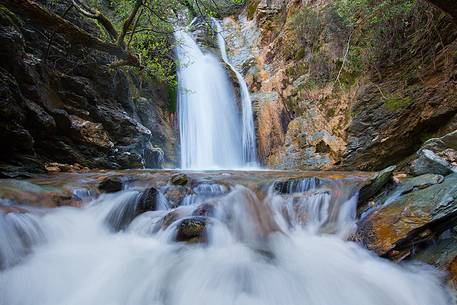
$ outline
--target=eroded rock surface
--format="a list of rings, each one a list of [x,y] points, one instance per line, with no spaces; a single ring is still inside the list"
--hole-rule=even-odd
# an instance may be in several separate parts
[[[78,164],[84,167],[97,168],[121,168],[160,167],[162,162],[174,162],[174,134],[171,127],[170,117],[166,111],[168,96],[164,85],[156,81],[139,79],[138,75],[131,71],[107,68],[112,59],[105,54],[82,48],[74,48],[58,32],[50,33],[2,7],[0,11],[0,97],[0,136],[2,143],[0,150],[0,176],[21,176],[25,172],[45,171],[45,163]],[[72,9],[66,17],[91,33],[100,32],[95,24],[83,19]],[[67,9],[64,3],[39,1],[60,15]],[[42,37],[54,37],[51,41]]]
[[[380,207],[360,221],[356,235],[356,238],[369,249],[380,255],[385,255],[399,259],[410,254],[413,247],[437,237],[445,230],[455,225],[457,218],[457,174],[452,174],[444,178],[443,182],[411,192],[407,193],[393,201]]]

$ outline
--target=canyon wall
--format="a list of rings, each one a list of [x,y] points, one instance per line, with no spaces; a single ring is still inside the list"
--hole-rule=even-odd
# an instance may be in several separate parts
[[[381,16],[370,16],[373,20],[357,20],[353,26],[344,19],[336,1],[250,0],[240,15],[225,19],[225,34],[231,59],[244,74],[252,93],[257,127],[259,157],[266,166],[275,168],[327,169],[340,168],[369,170],[382,168],[401,161],[406,164],[423,142],[430,138],[441,136],[455,129],[457,122],[456,64],[457,60],[457,28],[450,17],[424,1],[411,2],[403,1],[406,8],[396,9],[391,16],[385,16],[389,11],[384,7]],[[374,18],[384,18],[385,27]]]
[[[109,55],[86,48],[76,47],[68,42],[58,29],[54,32],[48,31],[0,6],[0,136],[1,140],[0,159],[0,175],[21,175],[31,171],[58,170],[66,169],[52,163],[75,165],[75,169],[87,168],[124,168],[161,167],[162,163],[175,164],[175,136],[173,128],[173,116],[168,110],[174,103],[174,97],[169,96],[166,85],[140,72],[125,68],[110,68],[109,64],[114,61]],[[84,19],[71,9],[65,17],[90,33],[98,33],[99,29],[95,24]],[[62,4],[48,3],[49,7],[62,17],[67,8]]]

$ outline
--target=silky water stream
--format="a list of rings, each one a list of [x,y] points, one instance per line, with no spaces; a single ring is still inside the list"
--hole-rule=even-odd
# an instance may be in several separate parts
[[[245,182],[250,179],[245,177],[239,180],[202,179],[193,181],[190,186],[177,186],[170,183],[148,187],[127,184],[123,191],[86,198],[82,208],[64,207],[49,209],[32,209],[0,213],[0,255],[2,270],[0,274],[0,305],[135,305],[226,304],[291,305],[296,304],[319,305],[440,305],[449,304],[448,294],[443,287],[439,273],[430,267],[413,263],[400,265],[378,257],[347,239],[354,230],[358,189],[357,183],[349,179],[333,179],[310,177],[291,181],[259,182]],[[177,200],[171,194],[184,188],[184,195]]]

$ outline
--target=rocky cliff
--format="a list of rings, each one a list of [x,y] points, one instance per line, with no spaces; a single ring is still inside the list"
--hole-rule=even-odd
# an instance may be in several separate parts
[[[407,160],[429,138],[441,136],[457,127],[456,65],[457,43],[457,28],[450,17],[423,1],[400,1],[392,7],[382,6],[382,1],[370,8],[366,16],[360,7],[350,16],[363,16],[355,20],[344,19],[344,7],[337,7],[341,1],[251,0],[239,16],[225,19],[226,36],[232,60],[244,74],[249,84],[255,104],[259,157],[268,167],[312,169],[344,168],[369,170],[382,168],[400,161]]]
[[[163,162],[174,163],[174,146],[173,115],[167,111],[170,101],[174,102],[173,98],[169,97],[166,85],[141,73],[125,68],[108,68],[113,59],[107,55],[90,49],[73,47],[58,31],[50,32],[0,6],[0,137],[2,142],[0,152],[0,175],[20,175],[27,172],[49,170],[56,171],[74,168],[124,168],[161,167]],[[99,30],[95,24],[84,20],[75,12],[62,5],[49,2],[48,7],[89,32],[96,34]],[[55,162],[69,165],[61,167]]]

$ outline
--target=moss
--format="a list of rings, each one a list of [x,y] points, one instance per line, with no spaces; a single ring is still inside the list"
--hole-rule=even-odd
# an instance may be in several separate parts
[[[261,0],[249,0],[247,6],[247,16],[249,20],[253,19],[255,13],[258,5],[259,5],[260,1]]]
[[[296,52],[295,56],[295,60],[299,60],[303,58],[305,56],[306,52],[305,48],[300,48],[302,49],[298,50],[298,52]]]
[[[327,111],[327,115],[328,117],[332,117],[335,116],[336,112],[336,109],[334,108],[329,108]]]
[[[392,96],[387,96],[384,100],[384,107],[389,111],[393,112],[398,110],[411,104],[413,100],[409,97],[403,97],[396,95],[390,95]]]

